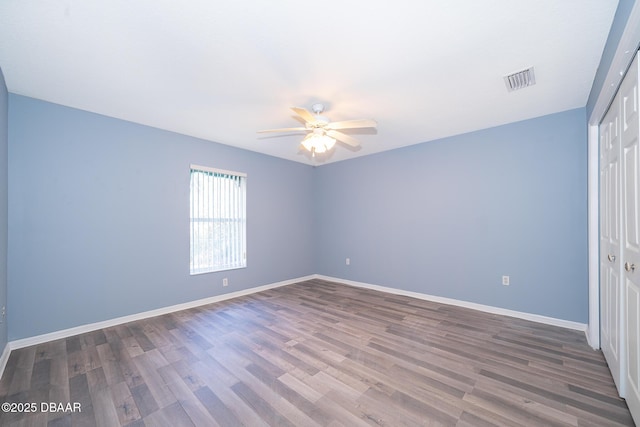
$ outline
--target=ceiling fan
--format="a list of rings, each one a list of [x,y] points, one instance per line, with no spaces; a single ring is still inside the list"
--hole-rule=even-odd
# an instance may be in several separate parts
[[[283,128],[258,131],[258,133],[276,132],[280,133],[285,132],[295,132],[304,131],[309,132],[302,141],[301,146],[310,152],[314,157],[316,153],[320,154],[330,150],[335,145],[336,139],[352,147],[359,147],[360,143],[356,139],[351,136],[339,131],[345,129],[368,128],[375,128],[377,125],[376,121],[371,119],[349,120],[334,122],[330,122],[326,117],[320,116],[324,109],[324,105],[320,103],[312,104],[313,115],[306,108],[294,107],[290,107],[305,123],[304,127]]]

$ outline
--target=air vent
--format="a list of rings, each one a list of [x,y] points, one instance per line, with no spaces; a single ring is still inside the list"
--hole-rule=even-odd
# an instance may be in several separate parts
[[[535,79],[533,67],[508,75],[504,77],[505,83],[509,92],[521,89],[535,84]]]

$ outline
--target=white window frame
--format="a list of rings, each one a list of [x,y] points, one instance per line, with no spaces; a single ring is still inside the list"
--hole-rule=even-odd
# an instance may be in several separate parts
[[[189,217],[190,255],[190,274],[194,275],[243,268],[247,267],[246,246],[246,187],[247,175],[243,173],[190,164]]]

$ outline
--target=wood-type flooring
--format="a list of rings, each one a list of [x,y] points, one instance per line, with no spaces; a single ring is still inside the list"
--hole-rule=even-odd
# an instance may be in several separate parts
[[[209,305],[116,326],[13,351],[0,382],[0,401],[4,404],[0,419],[1,426],[290,426],[594,426],[630,426],[634,424],[624,401],[618,395],[601,352],[590,349],[582,332],[467,309],[320,280],[311,280]]]

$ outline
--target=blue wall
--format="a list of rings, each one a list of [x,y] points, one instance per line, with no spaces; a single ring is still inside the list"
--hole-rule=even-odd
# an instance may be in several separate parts
[[[307,221],[312,215],[312,167],[296,163],[20,96],[9,94],[9,292],[11,308],[9,312],[9,339],[14,340],[207,297],[308,275],[314,273],[311,230]],[[188,228],[189,167],[191,163],[248,173],[248,268],[194,276],[189,275]],[[229,288],[221,288],[222,277],[229,277]]]
[[[7,301],[7,283],[8,279],[7,270],[8,242],[8,94],[2,70],[0,68],[0,307],[6,307]],[[7,342],[7,322],[0,317],[1,324],[0,325],[0,352],[2,352]]]
[[[316,273],[580,322],[587,321],[586,148],[585,109],[574,110],[316,168],[9,93],[9,255],[9,340],[13,340]],[[188,172],[191,162],[248,173],[248,268],[196,276],[188,275]],[[511,275],[510,287],[501,286],[501,275]],[[229,277],[230,287],[221,288],[222,277]]]
[[[588,318],[587,257],[587,171],[586,116],[583,108],[342,162],[334,163],[315,169],[316,213],[316,267],[319,274],[585,323]],[[511,285],[507,287],[501,285],[501,275],[510,275]],[[351,266],[345,265],[345,257],[351,258]]]

